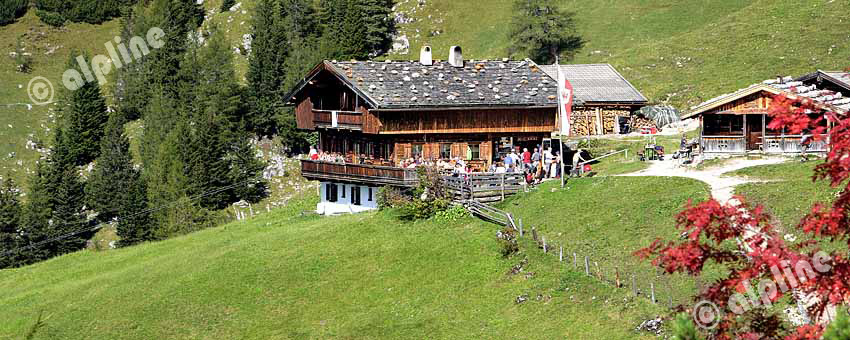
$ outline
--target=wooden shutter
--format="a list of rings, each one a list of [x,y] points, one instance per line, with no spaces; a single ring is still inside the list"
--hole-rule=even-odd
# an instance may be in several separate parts
[[[489,166],[492,160],[492,142],[487,141],[481,143],[480,146],[479,152],[480,156],[479,156],[482,160],[486,161],[487,166]]]
[[[403,143],[395,143],[393,158],[396,164],[400,163],[402,160],[410,157],[411,149],[411,145]]]
[[[452,158],[459,157],[464,160],[466,159],[466,155],[467,143],[453,143],[452,146]]]

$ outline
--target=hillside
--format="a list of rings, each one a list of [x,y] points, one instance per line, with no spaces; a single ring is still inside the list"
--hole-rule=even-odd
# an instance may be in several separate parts
[[[670,0],[632,0],[590,1],[562,0],[563,6],[576,13],[579,31],[588,42],[572,63],[611,63],[652,101],[668,101],[682,110],[702,101],[778,75],[801,75],[819,69],[843,69],[850,65],[850,35],[847,31],[849,5],[846,1],[818,0],[801,2],[790,0],[705,0],[690,1]],[[479,2],[436,0],[421,1],[401,0],[398,6],[412,22],[402,26],[402,31],[410,40],[410,54],[393,57],[416,59],[421,44],[433,45],[435,58],[446,59],[450,45],[463,46],[465,57],[480,59],[505,57],[507,52],[512,0],[493,0],[482,6]]]
[[[817,69],[842,69],[850,65],[850,36],[846,29],[850,4],[843,1],[819,0],[802,3],[788,0],[728,0],[710,1],[656,0],[566,1],[562,5],[577,13],[579,30],[588,42],[573,63],[612,63],[652,101],[668,101],[683,110],[701,101],[777,75],[799,75]],[[15,72],[12,58],[0,58],[0,141],[0,176],[8,172],[18,180],[24,180],[26,171],[32,171],[38,155],[27,142],[48,142],[53,118],[48,107],[7,106],[2,104],[29,103],[25,86],[33,76],[43,75],[57,86],[71,49],[85,49],[95,53],[103,53],[103,44],[118,33],[118,20],[101,25],[71,24],[61,29],[47,28],[31,11],[16,23],[0,28],[0,45],[5,56],[14,50],[16,40],[20,35],[34,58],[34,71],[28,75]],[[401,19],[400,34],[410,38],[410,53],[390,55],[395,59],[416,59],[420,45],[429,44],[435,48],[435,58],[446,58],[449,45],[464,46],[465,58],[506,58],[512,0],[492,0],[483,6],[476,1],[419,0],[399,0],[396,15]],[[219,13],[220,0],[204,1],[209,23],[221,25],[235,47],[241,46],[249,28],[255,0],[241,1],[235,11]],[[244,72],[248,58],[235,52],[237,68]]]
[[[28,331],[43,311],[44,326],[36,330],[36,338],[93,338],[127,339],[146,338],[527,338],[622,339],[655,337],[636,333],[632,329],[642,321],[665,313],[646,299],[629,297],[629,289],[615,289],[559,263],[557,257],[541,255],[526,237],[521,244],[524,253],[503,260],[494,236],[497,226],[469,217],[453,222],[434,220],[402,224],[385,211],[329,218],[301,215],[315,204],[315,200],[302,200],[254,219],[235,223],[165,241],[105,252],[82,251],[20,269],[0,271],[0,321],[0,338],[18,338]],[[541,199],[551,203],[538,212],[555,223],[557,212],[577,209],[559,193],[551,194],[549,185],[516,201],[511,209],[533,212]],[[670,230],[671,215],[687,194],[646,211],[660,223],[643,228],[662,235]],[[578,232],[574,241],[606,234],[634,234],[635,229],[607,223],[594,225],[595,233]],[[597,180],[578,180],[565,194],[589,195],[610,189]],[[618,179],[614,187],[648,191],[662,182],[645,182],[641,179]],[[675,181],[665,184],[684,186],[686,194],[700,191],[700,184]],[[509,269],[526,256],[529,261],[520,275],[508,275]],[[579,214],[615,208],[586,204]],[[608,243],[608,252],[632,250]],[[528,218],[548,233],[557,229]],[[526,294],[530,300],[517,304],[515,299]],[[639,246],[642,236],[629,245]]]

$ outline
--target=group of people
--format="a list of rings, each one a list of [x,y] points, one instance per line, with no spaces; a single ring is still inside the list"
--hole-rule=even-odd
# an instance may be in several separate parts
[[[528,182],[533,184],[538,183],[548,178],[558,178],[562,176],[560,164],[561,160],[561,155],[550,147],[541,152],[541,148],[537,147],[531,152],[526,148],[520,153],[515,149],[501,157],[500,161],[492,163],[486,171],[493,173],[522,173]],[[396,165],[401,168],[412,169],[421,166],[434,166],[447,172],[458,174],[472,173],[476,171],[469,163],[459,156],[449,160],[438,159],[434,160],[426,159],[421,157],[403,159]],[[350,163],[357,164],[371,164],[368,157],[364,155],[350,159],[340,153],[324,152],[320,149],[310,148],[309,160],[342,164]],[[582,150],[577,150],[573,160],[573,166],[585,161],[582,157]],[[571,167],[574,171],[576,167]]]
[[[532,153],[525,147],[521,153],[517,153],[517,150],[513,150],[509,153],[503,156],[500,161],[492,164],[487,172],[500,173],[523,173],[528,183],[538,183],[547,178],[558,178],[562,176],[560,167],[561,155],[550,147],[541,153],[539,148],[534,148]]]

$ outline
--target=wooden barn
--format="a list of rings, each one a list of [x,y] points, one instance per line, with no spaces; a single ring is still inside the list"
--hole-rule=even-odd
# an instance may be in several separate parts
[[[795,154],[803,152],[821,153],[828,151],[828,141],[814,142],[804,151],[800,143],[807,135],[793,135],[783,130],[773,130],[768,127],[772,119],[766,114],[774,96],[782,94],[791,98],[810,98],[836,112],[845,113],[850,106],[850,90],[833,87],[829,89],[822,88],[821,82],[812,77],[802,80],[795,80],[789,77],[768,80],[738,91],[712,99],[693,108],[683,119],[698,118],[701,126],[700,143],[703,154],[741,154],[746,153]],[[828,124],[824,119],[824,125]]]
[[[550,145],[552,136],[558,133],[557,94],[556,81],[551,74],[530,60],[464,60],[460,47],[451,47],[448,61],[432,60],[430,47],[423,48],[419,61],[324,61],[312,68],[287,96],[289,105],[294,106],[298,129],[319,132],[318,150],[344,156],[344,165],[318,161],[302,161],[302,173],[306,178],[344,186],[362,186],[370,192],[383,185],[411,185],[415,180],[408,170],[398,167],[407,159],[441,160],[462,159],[476,171],[485,171],[488,166],[515,148],[532,148]],[[576,77],[574,83],[578,119],[599,122],[599,126],[582,128],[581,133],[597,134],[617,132],[609,120],[616,116],[627,116],[647,101],[609,65],[572,65],[567,68],[569,74]],[[612,86],[628,86],[632,91],[613,91]],[[593,75],[597,75],[598,81],[592,82]]]

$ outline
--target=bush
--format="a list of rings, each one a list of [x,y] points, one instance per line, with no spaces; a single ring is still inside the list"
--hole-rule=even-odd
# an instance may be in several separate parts
[[[400,189],[390,186],[387,186],[380,188],[377,194],[377,203],[380,210],[399,207],[411,202],[411,198],[403,193]]]
[[[446,209],[450,204],[446,201],[441,199],[431,200],[424,200],[416,199],[398,208],[398,218],[405,221],[411,221],[431,218],[437,213]]]
[[[507,258],[514,254],[519,252],[519,248],[516,236],[516,232],[510,227],[505,227],[497,233],[497,238],[501,247],[500,251],[503,257]]]
[[[43,22],[48,25],[55,27],[63,27],[66,20],[64,16],[56,12],[47,11],[41,10],[36,10],[36,14],[40,19]]]
[[[16,19],[24,15],[28,7],[29,1],[27,0],[0,0],[0,26],[2,26],[13,23]]]
[[[470,216],[469,212],[464,207],[459,205],[456,205],[441,211],[436,212],[435,218],[439,221],[444,222],[456,222],[461,219]]]
[[[220,8],[220,12],[226,12],[230,10],[230,8],[234,6],[236,1],[234,0],[224,0]]]

